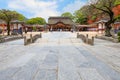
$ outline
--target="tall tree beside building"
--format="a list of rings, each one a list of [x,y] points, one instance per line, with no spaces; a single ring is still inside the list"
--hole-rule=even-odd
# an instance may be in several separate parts
[[[86,20],[86,23],[84,20],[85,23],[83,24],[90,24],[94,22],[98,19],[98,17],[102,16],[104,13],[103,12],[96,9],[91,6],[87,5],[84,6],[77,11],[75,13],[75,17],[79,18],[78,17],[81,19]],[[77,13],[78,16],[76,16]]]
[[[28,24],[34,25],[32,24],[37,24],[41,25],[46,24],[46,23],[45,19],[40,17],[35,17],[37,18],[32,18],[26,21],[27,25]]]
[[[0,19],[1,19],[6,22],[7,26],[7,35],[10,35],[10,23],[13,19],[14,20],[18,19],[19,15],[16,11],[12,11],[4,9],[0,10]]]
[[[87,20],[88,20],[87,16],[80,10],[78,10],[74,12],[74,17],[75,15],[74,19],[76,23],[83,24],[87,24]]]
[[[111,35],[110,31],[112,27],[111,24],[115,22],[116,21],[118,17],[115,16],[113,10],[114,6],[117,4],[118,6],[118,2],[120,2],[120,0],[89,0],[90,2],[89,7],[93,7],[93,8],[98,10],[104,12],[105,16],[106,14],[105,18],[107,15],[108,19],[108,20],[105,25],[106,26],[105,33],[106,36],[110,37]],[[120,3],[119,3],[119,4],[120,4]]]

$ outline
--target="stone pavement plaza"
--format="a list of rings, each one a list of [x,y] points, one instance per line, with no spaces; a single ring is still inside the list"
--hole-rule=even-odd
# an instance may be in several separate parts
[[[6,43],[0,44],[0,80],[120,80],[120,44],[112,43],[107,41],[96,39],[95,40],[95,45],[93,46],[88,45],[83,43],[81,40],[76,38],[76,33],[66,32],[50,32],[48,33],[43,33],[43,35],[41,39],[39,39],[33,44],[26,46],[23,45],[23,40],[18,40]]]

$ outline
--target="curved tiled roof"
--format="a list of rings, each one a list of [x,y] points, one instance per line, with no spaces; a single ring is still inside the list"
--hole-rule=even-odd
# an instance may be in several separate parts
[[[48,24],[55,24],[59,22],[61,22],[65,24],[68,24],[73,25],[74,23],[71,18],[67,17],[49,17],[48,22]]]

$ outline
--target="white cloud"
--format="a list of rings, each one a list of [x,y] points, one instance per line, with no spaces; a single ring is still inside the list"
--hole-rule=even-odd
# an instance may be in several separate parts
[[[63,8],[63,12],[69,12],[74,13],[74,11],[79,9],[86,4],[85,1],[86,0],[81,1],[83,0],[75,0],[75,2],[69,4],[65,7]]]
[[[59,2],[64,2],[64,0],[46,0],[48,1],[40,0],[9,0],[8,4],[8,8],[23,12],[24,12],[25,16],[29,18],[34,17],[42,17],[46,19],[47,20],[49,16],[58,16],[61,14],[59,13],[68,12],[72,12],[72,13],[76,10],[77,10],[84,5],[85,5],[85,2],[81,0],[76,0],[72,3],[68,4],[65,5],[67,6],[63,8],[62,11],[60,10],[62,12],[57,11],[57,9],[60,5]]]
[[[51,16],[58,16],[59,14],[59,12],[57,10],[57,2],[55,1],[45,1],[31,0],[13,0],[9,2],[8,5],[9,8],[22,11],[29,13],[27,14],[32,14],[34,15],[29,17],[42,17],[46,19],[46,21],[48,17]]]

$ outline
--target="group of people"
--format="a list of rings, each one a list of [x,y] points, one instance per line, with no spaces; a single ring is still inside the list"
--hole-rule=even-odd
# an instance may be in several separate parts
[[[120,29],[114,29],[114,32],[115,34],[120,31]]]
[[[17,35],[18,34],[22,35],[23,34],[22,27],[18,28],[20,29],[13,29],[11,33],[13,35]]]

